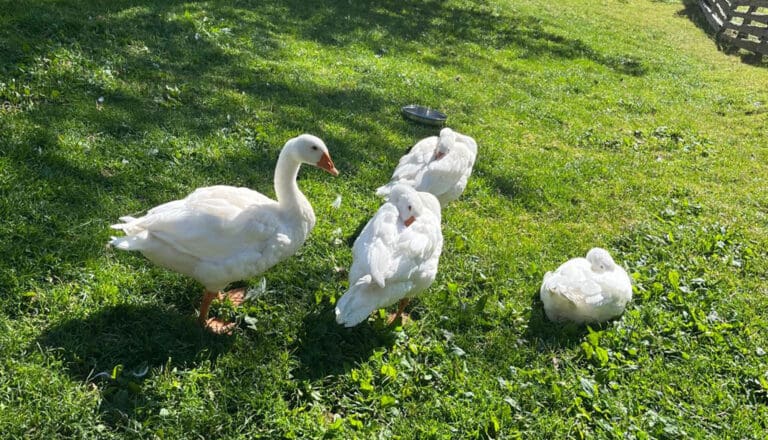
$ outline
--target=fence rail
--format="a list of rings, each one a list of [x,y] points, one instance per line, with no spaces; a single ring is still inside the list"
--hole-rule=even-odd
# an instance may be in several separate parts
[[[699,0],[699,4],[708,22],[717,32],[718,40],[726,42],[738,47],[768,56],[768,0]]]

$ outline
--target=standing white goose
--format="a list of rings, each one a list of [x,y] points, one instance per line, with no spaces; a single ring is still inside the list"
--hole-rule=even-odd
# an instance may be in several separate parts
[[[378,188],[376,192],[379,196],[387,197],[394,186],[399,183],[410,185],[419,191],[428,192],[436,196],[442,206],[458,198],[464,190],[473,167],[477,153],[477,144],[473,138],[456,132],[449,128],[443,128],[438,136],[432,136],[421,140],[404,156],[400,160],[393,174],[389,183]]]
[[[275,170],[274,183],[277,202],[251,189],[226,186],[216,186],[199,188],[185,198],[159,205],[140,218],[120,217],[121,223],[111,227],[124,231],[126,236],[111,239],[110,244],[118,249],[140,252],[154,263],[196,279],[205,289],[199,316],[200,323],[217,333],[228,332],[234,325],[213,318],[207,319],[210,304],[229,283],[258,275],[296,252],[303,243],[316,223],[312,207],[297,185],[296,180],[301,163],[312,164],[336,176],[338,172],[323,141],[315,136],[304,134],[288,141],[280,153]],[[242,292],[232,297],[234,302],[242,302]]]
[[[400,301],[397,313],[390,320],[390,324],[401,315],[410,298],[417,295],[429,287],[435,279],[443,242],[440,226],[440,204],[434,196],[425,192],[419,192],[406,185],[397,185],[392,188],[388,202],[384,203],[365,227],[353,245],[353,261],[349,275],[349,289],[336,303],[335,313],[337,322],[347,327],[352,327],[363,321],[374,311]]]
[[[608,251],[601,248],[593,248],[587,253],[586,258],[574,258],[564,263],[553,272],[546,272],[540,291],[540,297],[544,305],[544,309],[549,319],[553,321],[569,320],[578,323],[584,323],[605,321],[622,314],[627,304],[632,298],[632,288],[630,279],[625,270],[615,263]]]

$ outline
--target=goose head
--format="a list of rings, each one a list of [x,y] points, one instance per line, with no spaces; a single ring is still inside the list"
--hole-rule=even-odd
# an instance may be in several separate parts
[[[616,265],[614,261],[608,251],[604,249],[600,248],[593,248],[586,254],[586,259],[590,262],[593,271],[601,273],[607,271],[613,270]]]
[[[428,209],[420,195],[415,189],[410,186],[402,184],[399,184],[394,186],[390,194],[389,202],[395,205],[398,210],[400,219],[406,227],[410,226],[420,216],[425,213]]]
[[[441,130],[438,139],[434,154],[434,160],[438,160],[445,156],[451,149],[454,145],[456,140],[456,133],[451,129],[446,127]]]
[[[315,136],[308,134],[303,134],[288,141],[284,150],[287,155],[297,162],[310,164],[326,171],[334,176],[338,176],[339,172],[335,167],[329,153],[328,149],[322,140]]]

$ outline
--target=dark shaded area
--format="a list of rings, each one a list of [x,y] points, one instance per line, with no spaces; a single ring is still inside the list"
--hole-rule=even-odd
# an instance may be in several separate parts
[[[538,351],[547,351],[558,348],[571,347],[580,343],[588,332],[587,325],[579,325],[568,322],[553,322],[548,319],[544,310],[538,290],[531,298],[531,312],[524,338],[531,344],[536,344]],[[590,326],[596,328],[595,324]]]
[[[682,0],[683,9],[679,10],[676,15],[690,19],[697,27],[707,34],[714,38],[716,33],[709,24],[704,16],[703,12],[698,4],[698,0]]]
[[[192,368],[206,361],[215,361],[222,354],[229,350],[233,340],[230,336],[216,335],[205,330],[189,315],[182,315],[174,310],[153,305],[121,305],[106,307],[84,318],[76,318],[55,324],[45,331],[34,343],[59,353],[69,374],[77,381],[91,381],[99,386],[103,400],[100,409],[108,423],[115,425],[143,415],[134,413],[138,410],[147,411],[158,410],[152,402],[163,402],[142,385],[143,380],[151,375],[154,368],[162,367],[166,370],[176,368]]]
[[[540,187],[536,187],[531,185],[528,177],[522,174],[516,173],[512,170],[495,167],[487,167],[488,161],[478,161],[473,171],[474,176],[486,179],[497,191],[501,195],[519,204],[525,209],[532,212],[541,212],[548,208],[551,203],[544,189]]]
[[[352,247],[360,234],[361,234],[368,222],[372,219],[376,212],[370,213],[370,218],[364,219],[360,221],[355,230],[345,241],[348,247]],[[384,200],[381,201],[384,203]]]
[[[127,371],[147,366],[151,368],[164,365],[184,367],[193,365],[204,360],[214,360],[221,354],[227,351],[231,343],[231,337],[216,335],[205,330],[189,315],[183,315],[173,310],[155,305],[139,305],[122,304],[116,306],[106,307],[84,318],[76,318],[52,325],[36,341],[40,345],[60,352],[71,375],[78,380],[84,380],[103,371],[110,371],[119,364]]]
[[[302,24],[296,28],[304,38],[328,45],[340,46],[364,43],[375,53],[385,55],[391,51],[416,51],[420,47],[444,47],[444,58],[437,63],[451,63],[453,54],[450,47],[464,43],[472,43],[497,49],[516,47],[523,50],[522,57],[552,56],[571,59],[586,58],[622,73],[632,75],[642,75],[647,71],[640,61],[628,56],[617,56],[598,53],[582,41],[549,32],[544,29],[544,22],[539,17],[523,15],[509,16],[485,4],[472,4],[455,7],[442,0],[411,1],[363,1],[359,2],[325,1],[308,3],[297,0],[282,2],[291,10],[291,14],[274,18],[297,17]]]
[[[724,41],[720,37],[721,31],[715,31],[705,18],[704,13],[699,5],[697,0],[682,0],[683,8],[677,12],[677,15],[688,19],[697,26],[701,30],[713,39],[718,49],[729,55],[738,55],[742,62],[749,65],[768,68],[768,57],[761,54],[743,50]]]
[[[346,328],[336,323],[333,308],[327,307],[309,312],[302,321],[296,342],[291,348],[300,363],[295,375],[300,380],[305,379],[314,380],[345,372],[354,367],[360,362],[368,359],[377,347],[392,347],[395,342],[395,336],[391,328],[387,327],[382,320],[377,320],[372,324],[365,322],[351,328]]]
[[[354,177],[357,165],[387,156],[393,164],[410,145],[389,146],[382,142],[392,130],[412,133],[413,142],[438,132],[434,127],[421,127],[401,118],[400,106],[412,103],[413,93],[407,88],[383,91],[374,76],[359,83],[319,86],[300,70],[287,73],[278,66],[285,57],[283,38],[296,36],[328,46],[362,45],[381,58],[405,52],[434,65],[470,69],[473,62],[494,62],[490,59],[459,59],[454,48],[467,43],[499,49],[517,48],[523,57],[587,58],[624,74],[644,74],[642,63],[629,57],[600,54],[579,40],[547,31],[545,22],[534,16],[504,14],[485,4],[451,6],[442,1],[362,1],[325,0],[320,2],[239,0],[225,3],[156,2],[148,0],[29,2],[0,1],[0,81],[19,84],[18,92],[0,92],[0,100],[20,109],[13,118],[0,118],[0,129],[13,135],[0,138],[0,157],[10,161],[18,176],[12,187],[0,185],[0,194],[17,194],[0,200],[0,213],[6,221],[0,240],[0,289],[10,292],[0,303],[7,313],[19,314],[19,297],[29,283],[50,279],[65,283],[78,278],[82,265],[102,254],[111,223],[126,213],[121,206],[142,210],[187,194],[200,182],[184,182],[176,176],[205,175],[205,183],[244,185],[272,195],[272,172],[280,146],[268,134],[270,127],[294,133],[313,132],[325,140],[340,171]],[[178,142],[176,137],[202,139],[219,132],[243,144],[243,149],[211,159],[200,146]],[[520,198],[526,206],[538,207],[538,194],[508,176],[493,176],[493,182],[507,197]],[[350,145],[344,133],[326,132],[327,122],[371,139],[364,146]],[[247,40],[249,57],[223,49],[219,38],[239,49]],[[215,33],[213,20],[224,20],[230,31]],[[237,96],[249,96],[260,106],[244,107]],[[200,13],[210,18],[206,33],[200,27]],[[443,89],[437,99],[451,98],[451,89]],[[89,149],[79,160],[72,150],[78,148]],[[436,48],[428,57],[420,54],[424,46]],[[118,79],[118,88],[99,74]],[[147,147],[156,148],[156,154],[146,154]],[[358,65],[358,73],[373,73]],[[84,139],[64,139],[74,133]],[[21,84],[29,86],[28,96]]]

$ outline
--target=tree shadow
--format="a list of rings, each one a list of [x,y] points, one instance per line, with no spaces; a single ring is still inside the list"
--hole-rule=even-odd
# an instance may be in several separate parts
[[[95,104],[81,105],[79,111],[71,114],[55,106],[30,111],[27,115],[35,126],[25,129],[23,141],[0,139],[0,149],[20,177],[15,183],[18,188],[30,188],[16,193],[21,204],[5,200],[16,221],[7,223],[11,231],[0,242],[0,250],[11,256],[0,264],[0,268],[17,271],[16,277],[0,277],[0,282],[9,287],[20,274],[29,274],[29,278],[51,278],[65,281],[71,278],[73,268],[101,253],[109,233],[107,225],[128,212],[115,210],[124,205],[135,211],[143,211],[155,205],[184,196],[191,191],[188,184],[174,179],[175,169],[192,170],[190,174],[214,177],[205,184],[227,184],[247,186],[272,195],[272,177],[279,145],[266,146],[259,134],[258,122],[249,122],[228,128],[230,135],[244,138],[247,148],[227,151],[212,159],[202,151],[158,145],[154,154],[131,151],[130,145],[135,144],[137,133],[162,129],[162,119],[168,115],[172,121],[196,121],[195,112],[224,118],[229,109],[192,107],[188,110],[169,113],[147,111],[146,98],[124,96],[119,99],[108,96],[109,106],[127,117],[121,122],[96,109]],[[307,119],[296,119],[292,110],[301,104],[325,116],[313,124],[317,129],[323,120],[337,120],[359,110],[357,102],[365,102],[369,116],[348,121],[354,131],[375,135],[383,130],[381,122],[369,115],[379,112],[383,102],[380,96],[366,92],[327,89],[297,90],[277,78],[268,87],[252,84],[247,92],[267,99],[294,103],[275,110],[273,115],[283,121],[278,124],[297,133],[306,131]],[[70,146],[62,145],[61,135],[52,120],[67,127],[78,119],[86,120],[93,126],[89,131],[102,134],[113,144],[125,141],[130,148],[97,145],[89,156],[72,156],[65,152]],[[346,173],[354,172],[354,165],[367,159],[374,151],[350,148],[348,140],[332,134],[319,133],[332,148],[335,163]],[[178,124],[173,130],[197,132],[199,136],[219,130],[218,124],[207,125],[191,122]],[[17,238],[30,249],[25,255],[18,252],[19,242],[9,238]],[[248,77],[246,73],[233,68],[236,77]],[[43,264],[43,255],[52,264]]]
[[[273,19],[280,20],[286,16],[297,17],[293,30],[306,39],[327,45],[342,46],[353,44],[362,44],[381,57],[390,52],[417,52],[424,48],[436,48],[442,56],[438,63],[449,63],[456,58],[452,48],[460,44],[471,43],[496,49],[514,47],[520,49],[522,58],[548,56],[570,59],[586,58],[624,74],[636,76],[644,75],[647,69],[641,62],[630,56],[605,55],[596,51],[580,40],[566,37],[545,30],[543,20],[534,16],[509,14],[487,5],[480,4],[466,5],[460,7],[448,4],[445,0],[371,1],[353,2],[330,0],[309,3],[294,0],[283,3],[292,13]]]
[[[12,257],[0,261],[0,286],[21,294],[26,284],[50,277],[65,282],[78,277],[78,267],[101,254],[109,233],[107,226],[126,211],[141,212],[157,204],[186,195],[197,184],[228,184],[248,186],[271,194],[271,177],[279,146],[265,124],[296,134],[308,131],[320,135],[331,148],[335,163],[346,174],[355,175],[358,164],[401,153],[384,142],[392,132],[413,132],[415,140],[436,132],[407,122],[399,116],[399,108],[413,96],[407,88],[392,90],[349,84],[322,86],[298,73],[279,69],[286,56],[284,39],[297,38],[327,46],[364,45],[380,57],[399,52],[417,55],[425,45],[435,48],[435,56],[424,58],[424,62],[465,68],[452,51],[465,42],[500,49],[512,47],[529,57],[587,58],[626,74],[642,74],[644,70],[629,57],[613,57],[596,52],[581,41],[552,33],[539,18],[495,11],[488,5],[451,6],[441,0],[396,2],[298,1],[237,2],[230,4],[119,0],[111,2],[64,0],[53,6],[46,1],[4,2],[0,26],[0,79],[18,84],[19,95],[0,91],[0,101],[21,99],[24,108],[12,120],[0,119],[15,136],[0,140],[0,153],[18,173],[12,192],[25,195],[0,199],[0,210],[11,213],[0,242],[0,251]],[[537,198],[515,183],[498,176],[498,187],[512,197]],[[243,148],[225,150],[218,155],[207,152],[211,143],[242,142]],[[252,58],[225,48],[248,40]],[[226,29],[204,21],[202,16],[228,21]],[[352,144],[361,136],[368,140],[365,148],[354,148]],[[243,95],[258,104],[243,106]],[[190,183],[178,177],[202,176]],[[29,86],[30,96],[25,96],[22,85]],[[142,150],[154,145],[155,154]]]
[[[438,0],[424,1],[349,2],[340,0],[210,4],[124,0],[109,2],[64,0],[53,7],[45,1],[7,2],[0,28],[0,74],[6,83],[13,79],[21,92],[0,92],[0,100],[21,100],[25,106],[10,129],[27,137],[0,141],[3,154],[18,171],[17,191],[30,194],[23,203],[9,202],[8,210],[15,216],[9,233],[30,247],[29,258],[18,258],[11,264],[0,263],[0,270],[22,267],[31,279],[47,275],[67,281],[66,267],[80,265],[98,252],[108,234],[106,226],[122,213],[122,205],[138,211],[186,194],[193,185],[178,181],[175,169],[211,177],[210,183],[245,184],[268,193],[277,148],[257,118],[266,114],[272,124],[290,132],[315,132],[326,140],[340,169],[354,176],[356,166],[384,155],[400,154],[384,142],[389,131],[414,132],[416,139],[433,133],[432,129],[416,128],[399,117],[399,107],[410,99],[407,88],[385,94],[380,89],[341,84],[322,86],[296,72],[288,74],[278,67],[285,55],[284,37],[300,38],[328,46],[363,44],[383,57],[388,50],[417,53],[425,44],[440,48],[434,62],[454,63],[453,48],[467,42],[495,48],[517,47],[527,56],[586,57],[628,74],[642,74],[629,63],[596,53],[582,42],[548,32],[539,18],[528,16],[510,16],[483,5],[455,7]],[[206,153],[207,145],[184,145],[219,133],[242,140],[246,148],[213,156]],[[328,121],[371,139],[366,148],[352,148],[349,135],[325,132]],[[250,40],[253,59],[224,48],[231,34]],[[225,30],[203,21],[203,15],[229,21]],[[244,107],[239,95],[255,100],[268,111]],[[50,265],[40,261],[45,249],[56,249]],[[18,242],[3,239],[0,251],[18,247]],[[156,143],[156,154],[136,150]],[[44,193],[36,191],[42,181],[48,187]],[[74,154],[78,148],[90,150],[87,154]],[[22,85],[30,88],[28,97]]]
[[[291,348],[299,362],[298,368],[295,372],[296,378],[300,380],[313,380],[320,379],[345,372],[354,367],[360,362],[369,358],[376,348],[383,347],[392,347],[397,340],[391,329],[385,326],[378,320],[372,325],[364,323],[351,328],[346,328],[336,323],[333,307],[321,307],[308,313],[303,319],[296,341]]]

